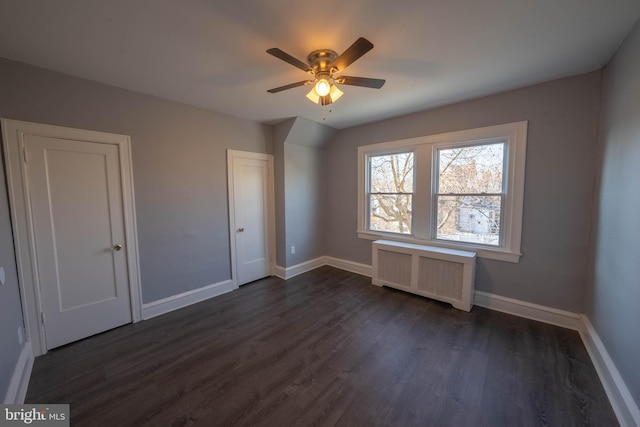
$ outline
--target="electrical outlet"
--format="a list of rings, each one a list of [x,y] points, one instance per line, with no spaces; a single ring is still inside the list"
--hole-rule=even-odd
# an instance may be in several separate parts
[[[24,342],[25,338],[22,326],[20,326],[17,331],[18,335],[18,339],[19,345],[22,345]]]
[[[296,253],[296,249],[295,246],[291,246],[291,254],[295,254]]]

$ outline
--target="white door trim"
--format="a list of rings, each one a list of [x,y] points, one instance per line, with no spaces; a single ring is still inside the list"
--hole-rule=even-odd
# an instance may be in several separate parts
[[[234,187],[233,162],[234,158],[243,158],[261,160],[266,160],[268,167],[267,193],[268,205],[268,229],[269,271],[269,275],[275,275],[275,256],[276,250],[275,235],[275,201],[273,159],[273,155],[269,154],[239,151],[235,150],[227,149],[228,194],[229,224],[229,230],[231,261],[231,278],[234,289],[238,289],[238,275],[236,253],[236,237]]]
[[[40,295],[37,279],[37,271],[35,241],[33,235],[32,213],[29,199],[25,163],[24,136],[29,135],[80,140],[115,145],[119,147],[124,217],[125,239],[127,249],[127,262],[131,304],[131,310],[133,322],[141,321],[141,293],[137,234],[134,201],[133,177],[130,136],[92,131],[42,124],[6,119],[0,119],[2,125],[3,145],[14,241],[23,312],[25,317],[25,324],[34,357],[47,353],[41,320]]]

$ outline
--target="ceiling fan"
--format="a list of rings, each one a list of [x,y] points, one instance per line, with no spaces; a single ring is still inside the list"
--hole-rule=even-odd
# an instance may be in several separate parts
[[[339,56],[335,51],[327,49],[315,50],[308,55],[306,63],[277,48],[269,48],[266,52],[310,74],[313,78],[270,89],[266,92],[275,93],[296,87],[314,83],[313,89],[306,95],[312,102],[323,105],[327,105],[336,101],[343,93],[336,84],[358,86],[379,89],[384,85],[386,80],[360,77],[345,76],[341,74],[344,69],[375,47],[371,42],[364,38],[360,37],[345,51]]]

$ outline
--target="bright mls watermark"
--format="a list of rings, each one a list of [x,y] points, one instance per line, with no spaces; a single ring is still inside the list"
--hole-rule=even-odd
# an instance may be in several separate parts
[[[40,426],[55,426],[57,427],[70,426],[70,410],[68,404],[21,404],[17,405],[0,405],[0,427],[11,426],[23,426],[27,425]]]

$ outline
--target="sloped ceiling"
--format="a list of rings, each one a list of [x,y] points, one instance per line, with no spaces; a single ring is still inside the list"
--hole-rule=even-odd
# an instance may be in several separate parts
[[[605,65],[640,16],[640,0],[410,0],[396,1],[368,0],[308,2],[281,0],[222,1],[218,0],[29,0],[11,0],[0,3],[0,56],[57,71],[269,124],[297,115],[338,129],[553,79],[595,70]],[[345,94],[331,109],[314,105],[305,98],[306,86],[272,95],[265,90],[307,78],[305,73],[265,53],[267,48],[278,47],[302,60],[314,49],[327,48],[342,52],[361,35],[374,42],[375,48],[347,69],[345,74],[387,79],[386,85],[380,90],[343,86]]]

